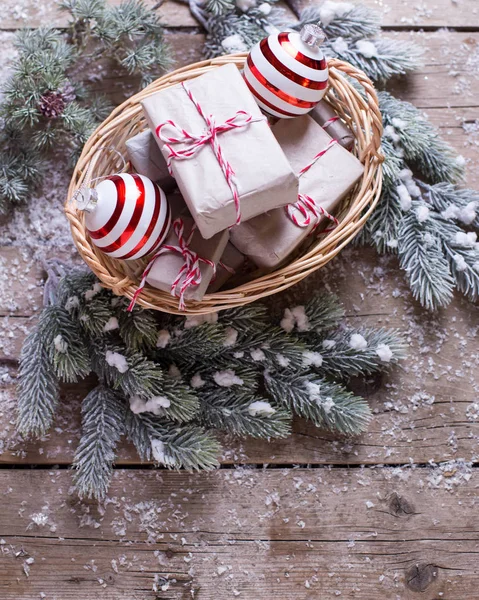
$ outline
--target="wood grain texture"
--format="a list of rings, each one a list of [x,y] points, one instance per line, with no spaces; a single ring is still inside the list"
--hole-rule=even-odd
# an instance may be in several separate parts
[[[0,511],[1,548],[0,561],[0,600],[46,598],[53,600],[173,600],[225,598],[304,600],[340,597],[362,600],[433,599],[479,600],[477,557],[479,539],[476,512],[478,474],[469,468],[451,464],[447,468],[391,469],[354,469],[222,470],[209,474],[192,475],[160,471],[116,470],[108,499],[104,506],[79,501],[70,491],[71,475],[64,471],[1,471],[0,484],[8,511]],[[166,589],[157,593],[153,589],[156,576]]]
[[[378,0],[362,0],[362,3],[380,12],[384,27],[403,28],[416,28],[461,27],[466,28],[479,27],[479,11],[476,0],[462,0],[454,3],[449,0],[434,0],[430,2],[417,3],[412,0]],[[42,25],[50,25],[56,27],[65,27],[68,21],[66,15],[60,11],[54,2],[47,2],[39,5],[32,0],[5,0],[2,4],[2,17],[0,23],[0,29],[15,29],[26,26],[31,27]],[[199,25],[191,15],[187,6],[172,0],[167,0],[157,11],[162,18],[164,25],[170,27],[190,27]],[[299,9],[317,3],[312,0],[297,0],[295,5]],[[152,6],[156,4],[155,0],[146,0],[147,5]],[[117,5],[121,0],[111,0],[111,4]]]

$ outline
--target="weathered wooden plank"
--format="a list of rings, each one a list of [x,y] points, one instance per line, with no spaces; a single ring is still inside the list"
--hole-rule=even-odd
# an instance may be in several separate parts
[[[479,535],[475,513],[478,479],[476,470],[451,466],[441,469],[354,469],[224,470],[208,475],[133,470],[116,472],[108,500],[103,507],[79,502],[70,491],[70,474],[63,471],[1,471],[1,487],[10,510],[0,512],[1,544],[0,599],[45,597],[66,600],[125,600],[243,598],[311,600],[315,598],[343,597],[370,600],[461,598],[479,600],[477,562]],[[166,588],[154,592],[155,580]]]
[[[283,295],[285,305],[302,303],[319,289],[329,289],[338,293],[345,304],[351,324],[397,327],[410,343],[410,357],[388,377],[373,378],[356,390],[367,397],[374,411],[374,417],[368,432],[355,440],[339,439],[298,420],[290,439],[269,443],[250,440],[241,443],[226,442],[225,462],[293,464],[325,463],[340,464],[406,463],[411,460],[416,463],[462,457],[472,460],[477,452],[477,399],[474,384],[478,360],[475,337],[479,323],[479,308],[457,298],[447,310],[433,316],[422,310],[412,301],[395,259],[378,258],[372,249],[348,250],[324,269]],[[12,387],[5,387],[0,427],[4,433],[4,452],[0,460],[6,463],[70,463],[78,438],[78,412],[71,413],[71,396],[76,395],[73,406],[86,394],[86,387],[65,390],[70,398],[62,402],[62,413],[57,427],[45,440],[24,445],[14,438],[12,420],[16,396]],[[8,350],[12,359],[18,357],[19,341],[29,323],[23,317],[3,321],[7,332],[13,328],[13,337],[3,336],[3,357]],[[120,452],[119,463],[137,461],[134,452],[129,448]]]
[[[362,0],[362,3],[380,12],[384,26],[398,28],[424,27],[428,28],[449,27],[479,28],[479,13],[476,0],[463,0],[459,2],[452,2],[448,0],[435,0],[431,2],[420,4],[407,0],[391,1],[387,2],[375,0]],[[68,20],[66,14],[60,11],[56,3],[43,3],[39,5],[32,0],[4,0],[0,28],[8,30],[23,27],[35,27],[41,25],[50,25],[56,27],[66,27]],[[187,5],[167,0],[157,10],[165,26],[176,27],[197,26],[198,24],[191,15]],[[295,4],[298,8],[318,4],[318,0],[296,0]],[[156,4],[155,0],[147,0],[146,4],[152,7]],[[110,0],[113,5],[119,4],[120,0]]]

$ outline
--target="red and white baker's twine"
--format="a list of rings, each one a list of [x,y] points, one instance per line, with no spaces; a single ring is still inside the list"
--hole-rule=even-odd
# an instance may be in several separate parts
[[[289,217],[290,217],[294,224],[300,227],[307,227],[314,222],[313,230],[319,225],[321,215],[327,218],[334,224],[323,230],[323,234],[331,231],[340,223],[337,219],[320,206],[319,207],[309,195],[299,194],[297,202],[286,206],[285,208]],[[316,155],[311,162],[302,169],[297,176],[301,177],[305,173],[339,141],[332,139],[325,148]],[[297,218],[300,214],[303,218],[301,219]]]
[[[141,281],[127,310],[131,312],[146,282],[146,279],[152,267],[155,260],[161,255],[167,252],[175,252],[181,254],[184,260],[183,264],[171,286],[171,295],[179,297],[179,310],[185,310],[185,293],[191,287],[200,285],[202,277],[200,263],[204,263],[212,267],[214,275],[216,272],[216,266],[214,262],[208,259],[201,257],[195,252],[189,248],[193,236],[196,230],[196,226],[194,223],[189,234],[185,239],[184,232],[185,227],[182,218],[177,218],[173,224],[173,229],[178,239],[178,246],[164,244],[155,254],[150,260],[143,273]]]
[[[224,155],[218,139],[218,134],[248,126],[252,123],[265,120],[265,116],[254,118],[249,114],[242,110],[237,111],[235,115],[218,126],[213,115],[207,116],[187,85],[183,81],[182,86],[206,124],[206,132],[201,134],[193,134],[187,131],[171,120],[167,120],[156,128],[156,133],[159,139],[163,141],[169,152],[167,162],[170,173],[172,160],[184,160],[194,157],[205,145],[210,144],[223,172],[233,197],[236,213],[236,226],[241,222],[240,196],[234,170]],[[168,125],[173,131],[173,136],[167,134],[164,130]],[[184,144],[183,148],[179,149],[173,147],[178,144]]]
[[[334,116],[329,119],[322,125],[323,129],[326,129],[339,120],[339,118],[338,116]]]

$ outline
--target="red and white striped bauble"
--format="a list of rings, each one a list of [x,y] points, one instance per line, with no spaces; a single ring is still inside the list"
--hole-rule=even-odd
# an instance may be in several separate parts
[[[158,248],[166,236],[171,223],[171,212],[166,196],[159,186],[143,175],[122,173],[102,180],[93,190],[89,189],[82,193],[83,201],[78,203],[78,208],[86,211],[85,224],[93,244],[110,257],[125,260],[134,260],[152,253]]]
[[[249,53],[243,72],[245,81],[260,107],[268,114],[281,118],[292,118],[309,113],[325,94],[328,82],[328,73],[327,62],[321,50],[318,46],[325,38],[321,28],[316,25],[306,25],[300,32],[284,32],[272,34],[255,45]]]

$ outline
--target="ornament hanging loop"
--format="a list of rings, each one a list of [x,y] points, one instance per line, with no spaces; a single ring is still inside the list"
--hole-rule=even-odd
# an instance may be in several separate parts
[[[301,29],[300,34],[301,40],[308,45],[312,47],[317,47],[321,45],[325,40],[326,36],[322,28],[317,24],[307,24]]]

